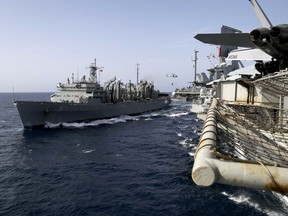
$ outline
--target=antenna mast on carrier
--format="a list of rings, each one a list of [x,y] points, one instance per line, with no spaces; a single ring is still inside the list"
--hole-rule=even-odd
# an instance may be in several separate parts
[[[194,50],[195,54],[195,58],[194,61],[192,58],[192,62],[193,61],[195,62],[194,69],[194,83],[196,83],[196,79],[197,69],[197,62],[198,58],[197,57],[197,53],[200,51]]]

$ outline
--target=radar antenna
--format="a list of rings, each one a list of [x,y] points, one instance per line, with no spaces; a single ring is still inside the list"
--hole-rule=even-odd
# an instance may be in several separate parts
[[[92,63],[89,68],[90,68],[90,78],[89,78],[91,82],[92,82],[96,83],[97,81],[97,69],[98,69],[96,65],[96,60],[95,58],[95,63]]]
[[[89,81],[93,83],[97,83],[96,82],[100,83],[100,72],[103,72],[103,68],[105,67],[97,67],[96,62],[96,58],[94,63],[91,63],[90,67],[89,65],[90,72],[90,76]],[[99,72],[98,79],[97,78],[97,71]]]

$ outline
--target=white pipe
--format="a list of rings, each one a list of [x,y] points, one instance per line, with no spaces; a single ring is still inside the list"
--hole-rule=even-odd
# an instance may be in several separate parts
[[[192,173],[192,177],[194,181],[197,185],[204,186],[209,186],[213,184],[215,182],[216,176],[213,165],[209,163],[211,162],[206,158],[213,158],[213,157],[210,152],[216,147],[216,118],[214,110],[215,109],[217,104],[217,100],[213,99],[210,107],[207,113],[206,121],[205,122],[200,140],[194,158],[194,164]]]
[[[288,191],[288,169],[279,167],[271,166],[264,166],[256,164],[241,163],[239,162],[224,161],[213,159],[207,159],[214,168],[214,172],[218,172],[217,178],[215,182],[223,184],[235,185],[236,186],[246,187],[259,189],[276,191],[277,192],[286,194]]]
[[[197,185],[202,186],[210,186],[215,183],[225,184],[246,187],[275,191],[284,194],[288,193],[288,168],[284,168],[272,166],[266,166],[259,164],[244,163],[225,160],[216,159],[215,155],[211,153],[216,149],[217,129],[216,112],[217,100],[213,99],[211,106],[208,111],[201,136],[194,159],[194,163],[192,171],[192,178]]]

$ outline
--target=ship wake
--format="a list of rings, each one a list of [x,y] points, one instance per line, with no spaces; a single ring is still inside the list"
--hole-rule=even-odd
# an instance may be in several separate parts
[[[47,129],[60,128],[75,128],[94,127],[104,125],[111,125],[121,123],[127,123],[125,122],[144,120],[144,121],[151,120],[161,117],[168,118],[178,118],[180,117],[189,115],[189,111],[180,111],[176,109],[170,108],[172,109],[166,109],[155,111],[144,113],[140,115],[132,116],[128,115],[124,115],[117,117],[105,119],[97,120],[86,122],[69,122],[59,123],[55,124],[47,122],[44,127]]]

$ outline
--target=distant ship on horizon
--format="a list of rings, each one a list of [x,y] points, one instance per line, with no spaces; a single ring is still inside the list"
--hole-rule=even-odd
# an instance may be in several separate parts
[[[229,53],[233,50],[238,48],[236,46],[232,46],[220,45],[218,52],[218,60],[219,62],[212,67],[206,70],[210,73],[208,78],[205,72],[197,73],[197,59],[198,61],[197,53],[200,51],[194,50],[195,54],[194,60],[194,80],[190,86],[176,89],[172,93],[172,100],[189,101],[192,103],[191,110],[192,112],[199,113],[206,112],[211,104],[211,100],[213,96],[214,88],[214,84],[218,82],[222,76],[227,76],[230,72],[235,71],[239,69],[244,67],[243,63],[238,60],[231,61],[231,63],[227,63],[226,59]],[[242,31],[228,26],[223,25],[221,28],[221,34],[236,34]],[[206,57],[210,60],[211,55]],[[212,56],[212,57],[216,59],[215,55]]]

